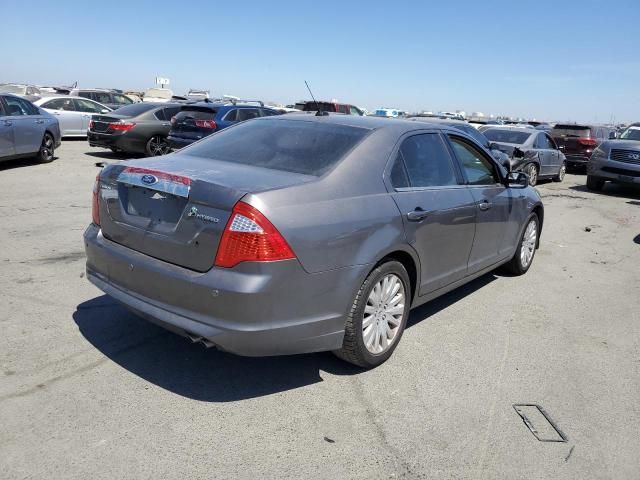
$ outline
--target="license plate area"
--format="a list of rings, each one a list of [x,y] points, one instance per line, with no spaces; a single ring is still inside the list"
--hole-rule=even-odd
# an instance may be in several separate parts
[[[123,205],[127,214],[133,216],[142,217],[149,220],[155,224],[161,224],[163,223],[173,225],[177,224],[188,202],[187,198],[181,197],[168,193],[136,186],[122,187],[127,191],[121,196],[124,200]]]

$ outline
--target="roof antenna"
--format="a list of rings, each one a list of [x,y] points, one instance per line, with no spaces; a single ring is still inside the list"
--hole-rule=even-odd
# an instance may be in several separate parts
[[[316,116],[323,116],[328,115],[328,112],[323,112],[320,108],[320,107],[313,94],[306,80],[304,82],[315,104],[317,111]]]

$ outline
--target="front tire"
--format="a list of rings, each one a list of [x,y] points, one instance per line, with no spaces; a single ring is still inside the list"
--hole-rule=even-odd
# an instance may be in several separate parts
[[[41,145],[37,155],[37,158],[40,163],[49,163],[53,161],[54,157],[55,143],[53,137],[50,133],[46,132],[43,137]]]
[[[513,258],[505,265],[505,269],[509,272],[515,275],[521,275],[527,272],[531,265],[536,251],[540,229],[539,228],[539,219],[536,213],[532,213],[528,219],[517,248]]]
[[[157,135],[150,138],[147,143],[145,148],[145,152],[147,156],[156,156],[165,155],[171,152],[171,149],[166,137]]]
[[[600,191],[603,189],[605,181],[601,178],[590,175],[587,175],[586,185],[589,190],[596,191]]]
[[[385,362],[392,354],[399,342],[405,328],[410,308],[411,294],[409,277],[403,265],[396,261],[390,260],[379,265],[370,273],[357,293],[347,319],[342,349],[333,352],[340,358],[348,362],[364,368],[373,368]]]
[[[538,168],[535,163],[530,163],[525,166],[523,170],[529,177],[529,185],[532,186],[536,186],[538,178]]]

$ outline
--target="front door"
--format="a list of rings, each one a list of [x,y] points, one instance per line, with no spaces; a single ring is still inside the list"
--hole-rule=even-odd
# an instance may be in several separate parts
[[[13,132],[15,143],[15,154],[21,154],[36,153],[39,149],[43,139],[45,127],[44,120],[37,107],[24,99],[12,96],[5,96],[5,106],[7,110],[5,120],[9,120],[13,125]]]
[[[448,135],[452,148],[461,167],[466,181],[475,203],[476,215],[476,224],[474,241],[468,261],[468,273],[472,274],[492,265],[503,259],[511,253],[510,227],[511,215],[514,204],[511,190],[503,186],[495,161],[466,139],[455,135]]]
[[[13,123],[6,115],[5,109],[2,101],[2,97],[0,97],[0,158],[15,155],[13,129]]]
[[[419,295],[423,295],[443,287],[464,277],[467,272],[467,260],[473,243],[476,211],[475,203],[469,189],[465,186],[442,137],[439,133],[422,133],[406,137],[402,142],[390,173],[390,180],[393,187],[392,195],[401,213],[407,239],[419,256],[421,273]]]
[[[540,132],[536,140],[535,145],[539,152],[539,157],[541,162],[540,175],[546,176],[557,175],[560,168],[560,155],[555,143],[545,132]]]

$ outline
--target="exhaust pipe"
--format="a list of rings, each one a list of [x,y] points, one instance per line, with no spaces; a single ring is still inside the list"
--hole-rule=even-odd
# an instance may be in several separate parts
[[[207,348],[211,348],[215,347],[215,344],[209,340],[201,336],[198,336],[193,334],[189,332],[185,332],[187,336],[191,341],[193,343],[200,343],[206,347]]]

